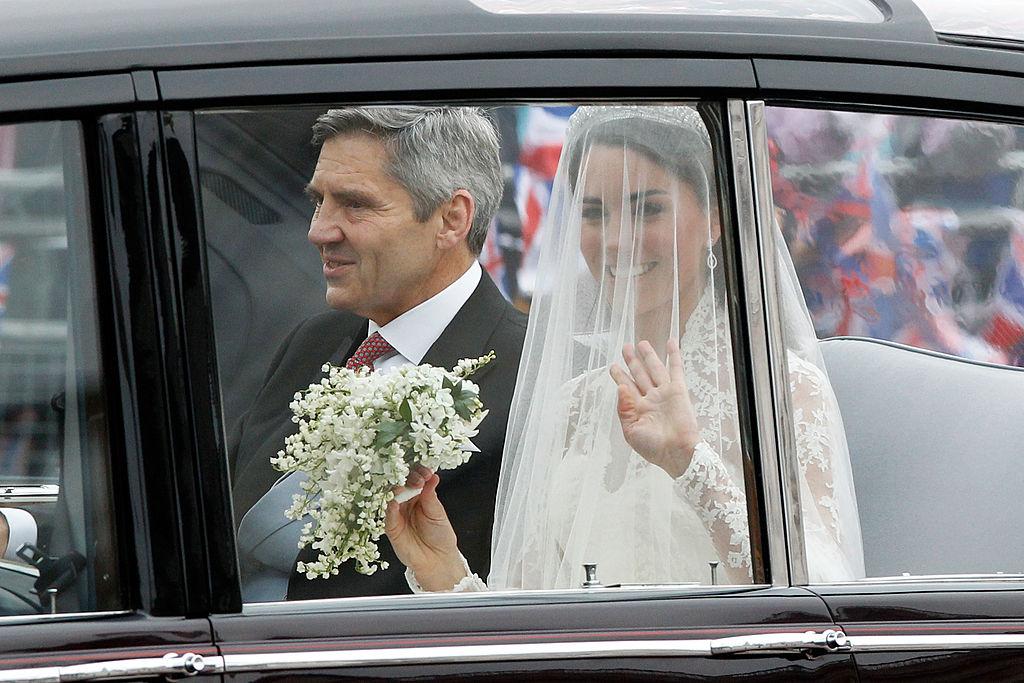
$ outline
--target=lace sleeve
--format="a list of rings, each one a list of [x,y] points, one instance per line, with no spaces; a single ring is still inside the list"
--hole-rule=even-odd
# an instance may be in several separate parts
[[[827,378],[818,367],[794,355],[789,355],[790,385],[792,395],[796,454],[801,477],[801,502],[809,574],[813,581],[830,581],[857,579],[864,575],[858,516],[846,441],[839,408]]]
[[[455,586],[447,591],[437,591],[440,592],[485,592],[489,590],[486,584],[477,574],[472,572],[467,560],[460,554],[460,559],[465,570],[466,574]],[[432,592],[424,589],[418,581],[412,569],[406,567],[405,577],[411,591],[415,594],[420,594]]]
[[[690,465],[677,482],[687,500],[700,515],[711,536],[714,545],[720,557],[724,560],[727,573],[733,582],[751,582],[751,559],[746,501],[743,491],[734,483],[719,455],[706,442],[700,441],[694,451]]]

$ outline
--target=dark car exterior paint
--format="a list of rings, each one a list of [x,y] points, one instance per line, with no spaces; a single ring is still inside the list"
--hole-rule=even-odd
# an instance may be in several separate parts
[[[339,101],[482,101],[706,97],[894,107],[1024,122],[1024,47],[937,37],[909,0],[881,2],[887,22],[871,24],[678,16],[496,16],[457,0],[427,3],[392,0],[342,6],[325,1],[295,5],[268,1],[187,11],[159,1],[125,10],[111,3],[86,14],[65,13],[58,30],[34,9],[12,12],[0,29],[0,115],[3,123],[48,118],[77,118],[84,126],[101,316],[113,419],[112,450],[117,469],[115,509],[125,560],[124,612],[51,618],[9,617],[0,644],[0,669],[75,665],[188,651],[215,658],[236,655],[543,642],[681,640],[838,628],[850,636],[1024,634],[1024,582],[983,582],[686,590],[505,597],[484,595],[471,604],[441,597],[242,607],[238,584],[202,228],[192,109],[220,105],[307,104]],[[311,678],[499,678],[599,680],[743,675],[760,679],[1020,676],[1024,649],[916,651],[895,649],[888,652],[699,657],[629,657],[303,670]],[[270,680],[291,674],[241,670],[239,680]]]

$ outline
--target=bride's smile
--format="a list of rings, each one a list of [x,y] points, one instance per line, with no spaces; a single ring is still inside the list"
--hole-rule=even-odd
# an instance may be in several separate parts
[[[623,273],[623,275],[636,278],[645,275],[653,270],[657,266],[658,262],[656,261],[651,261],[638,266],[633,266],[629,273]],[[613,265],[609,265],[605,267],[607,273],[610,278],[615,278],[620,275],[618,267]]]

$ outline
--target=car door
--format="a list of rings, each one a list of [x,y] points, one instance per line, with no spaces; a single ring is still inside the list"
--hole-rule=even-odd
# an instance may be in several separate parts
[[[166,362],[177,332],[165,309],[167,256],[157,187],[162,174],[155,114],[132,113],[145,76],[121,74],[4,82],[0,89],[0,294],[0,393],[3,397],[0,474],[5,553],[0,568],[0,678],[7,680],[51,680],[72,675],[84,681],[123,675],[143,679],[199,672],[203,655],[215,654],[208,620],[205,558],[188,567],[179,492],[195,490],[195,480],[173,464],[172,443],[187,431],[187,423],[172,420]]]
[[[593,588],[564,590],[254,602],[214,609],[212,621],[225,672],[250,681],[301,673],[326,677],[466,678],[514,674],[581,679],[622,676],[743,675],[773,678],[853,676],[852,661],[823,601],[808,590],[790,588],[778,480],[775,412],[772,407],[757,225],[751,179],[751,142],[745,103],[718,98],[701,102],[715,141],[722,209],[729,225],[723,245],[733,297],[733,325],[742,353],[737,353],[748,498],[751,544],[755,548],[754,583],[716,586],[711,567],[691,585]],[[699,65],[683,60],[557,60],[479,60],[318,64],[161,72],[158,79],[168,113],[165,122],[184,152],[192,176],[176,172],[171,179],[194,191],[197,235],[206,248],[203,270],[186,273],[183,290],[210,293],[205,309],[193,311],[188,338],[216,339],[216,359],[223,371],[192,379],[214,387],[212,409],[253,400],[241,387],[259,385],[263,361],[296,322],[322,303],[322,284],[306,275],[319,267],[315,251],[302,243],[309,219],[297,208],[317,154],[306,143],[312,121],[329,106],[362,102],[403,103],[415,93],[419,101],[474,105],[479,93],[489,92],[488,107],[518,107],[523,116],[557,117],[561,112],[521,102],[520,89],[570,105],[600,89],[645,86],[644,94],[674,101],[700,101],[704,83],[741,92],[754,86],[746,60],[702,60]],[[221,467],[226,453],[220,436],[204,467]],[[268,331],[257,342],[232,327],[239,324]],[[293,541],[283,544],[285,581],[295,552]],[[235,577],[227,573],[220,584],[225,594],[238,590]],[[261,265],[246,272],[232,252]],[[208,526],[207,537],[229,538],[222,527]],[[291,303],[286,309],[273,303],[282,296]],[[616,102],[629,101],[628,88]]]
[[[919,67],[755,61],[761,84],[779,97],[768,102],[766,134],[772,149],[774,202],[816,326],[842,412],[855,479],[867,577],[862,581],[812,584],[850,640],[861,681],[899,676],[1018,677],[1024,644],[1023,560],[1016,523],[1022,477],[1015,463],[1020,441],[1021,352],[1021,182],[1022,108],[1019,54],[992,52],[991,59],[1008,59],[1000,73],[982,74]],[[825,105],[804,98],[812,90],[836,102]],[[956,51],[950,40],[943,54]]]

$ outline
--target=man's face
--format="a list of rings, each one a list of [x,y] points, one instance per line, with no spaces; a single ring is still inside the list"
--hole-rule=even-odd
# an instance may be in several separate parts
[[[383,325],[422,301],[420,294],[437,272],[441,254],[436,240],[443,224],[438,211],[422,223],[415,218],[412,198],[406,190],[384,170],[387,153],[382,143],[375,137],[360,132],[333,137],[324,143],[307,193],[317,202],[307,238],[319,251],[327,284],[326,300],[332,308],[350,311]]]

